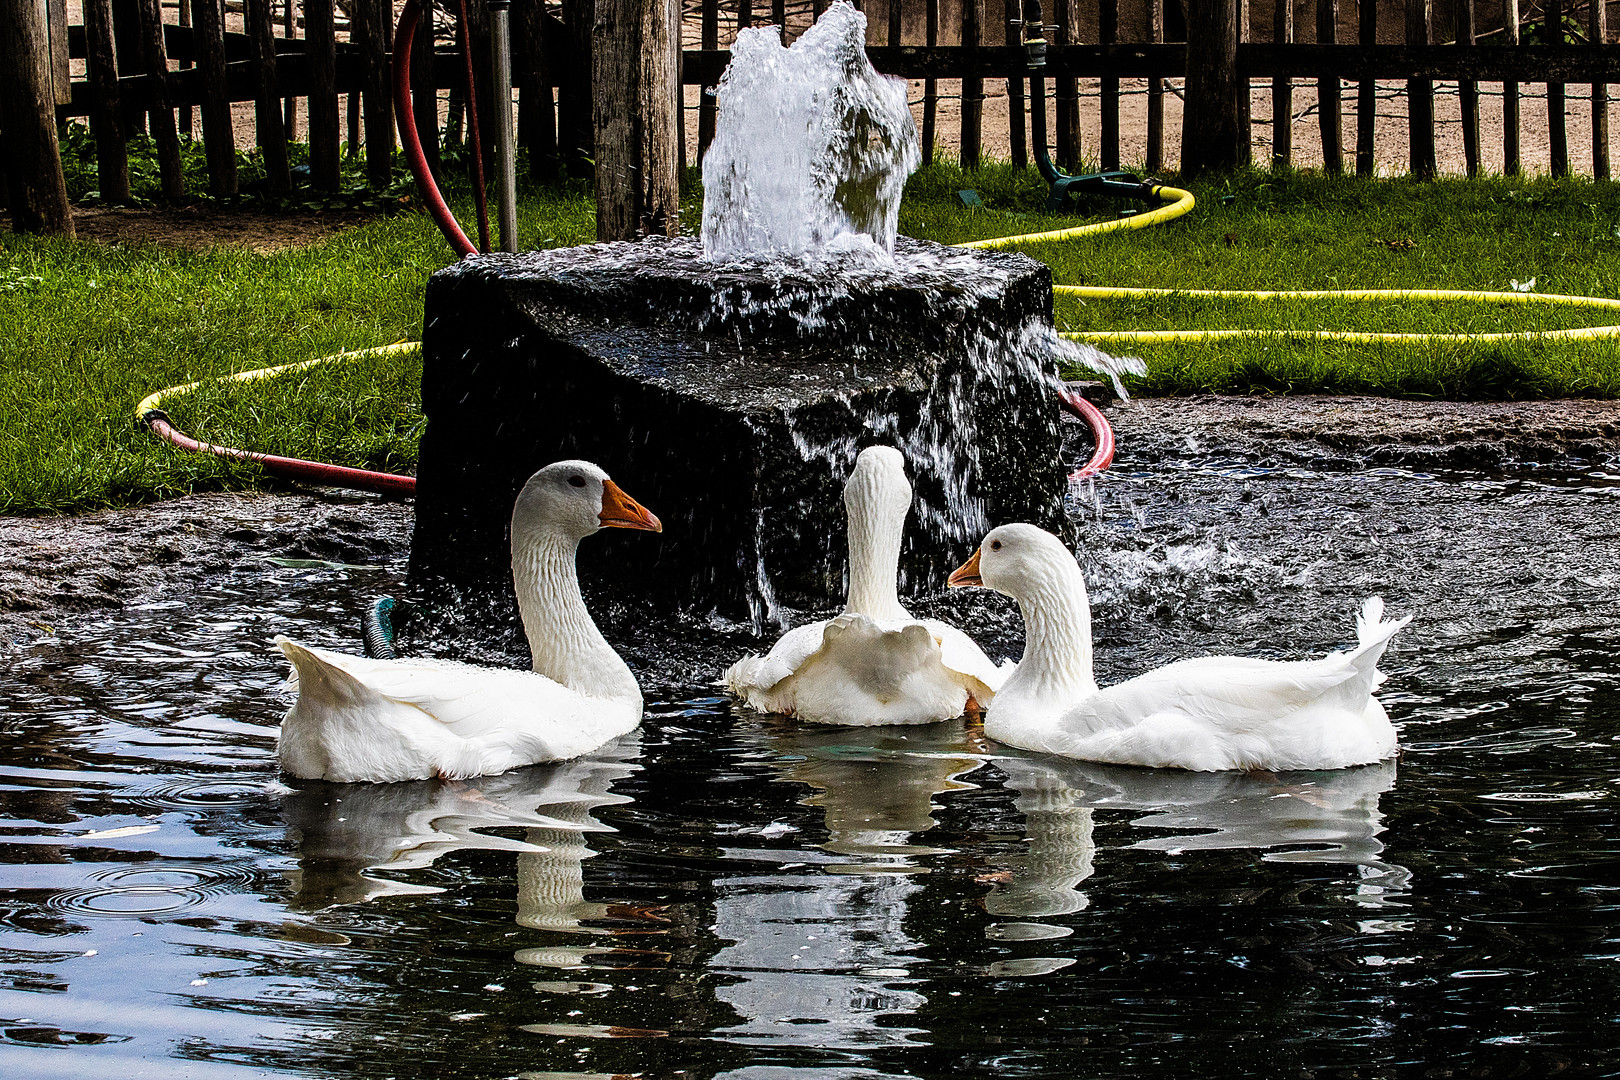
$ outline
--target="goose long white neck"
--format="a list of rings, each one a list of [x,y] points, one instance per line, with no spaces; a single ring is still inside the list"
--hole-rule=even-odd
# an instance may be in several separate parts
[[[1020,588],[1017,598],[1025,625],[1026,645],[1023,658],[997,698],[1003,694],[1069,700],[1098,692],[1094,676],[1089,601],[1081,571],[1065,551],[1062,558],[1048,559]]]
[[[584,603],[578,581],[576,562],[578,539],[548,531],[515,544],[512,558],[514,587],[531,654],[533,670],[588,697],[641,701],[640,689],[632,673],[599,631]]]
[[[911,500],[911,490],[898,463],[897,452],[892,470],[861,460],[846,485],[844,494],[848,523],[849,586],[845,612],[865,615],[877,620],[909,620],[913,618],[898,600],[898,565],[904,527]]]

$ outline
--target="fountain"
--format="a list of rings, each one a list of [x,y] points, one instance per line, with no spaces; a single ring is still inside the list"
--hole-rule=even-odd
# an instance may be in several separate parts
[[[523,254],[471,256],[433,276],[425,300],[423,405],[430,424],[422,442],[411,578],[422,591],[501,599],[510,594],[506,526],[514,493],[537,466],[568,456],[593,460],[624,481],[667,525],[655,555],[620,548],[613,537],[582,554],[584,576],[689,609],[780,623],[782,606],[821,606],[840,591],[844,544],[839,488],[860,447],[879,440],[903,449],[918,497],[901,566],[912,581],[938,580],[991,523],[1019,519],[1055,525],[1063,511],[1050,272],[1021,254],[963,251],[895,236],[900,190],[919,155],[902,82],[876,74],[864,54],[865,16],[837,3],[792,48],[782,48],[775,28],[744,29],[719,91],[719,128],[705,164],[704,237],[660,238]]]

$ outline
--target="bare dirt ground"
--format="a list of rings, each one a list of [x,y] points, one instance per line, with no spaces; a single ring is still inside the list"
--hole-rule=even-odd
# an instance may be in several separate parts
[[[316,243],[336,233],[376,217],[373,213],[355,210],[277,213],[247,209],[219,207],[204,203],[192,206],[140,208],[93,207],[74,208],[76,238],[104,243],[152,243],[197,250],[219,245],[238,246],[264,253]]]
[[[133,509],[62,518],[0,518],[0,656],[26,648],[72,621],[93,620],[124,606],[185,597],[203,582],[258,560],[289,559],[358,564],[396,564],[407,555],[414,512],[410,504],[324,489],[308,489],[282,493],[200,494]],[[1372,398],[1311,396],[1234,398],[1208,396],[1137,400],[1109,407],[1121,446],[1115,468],[1145,467],[1191,454],[1265,466],[1344,470],[1371,467],[1478,470],[1488,473],[1513,463],[1578,464],[1620,459],[1620,401],[1560,401],[1517,403],[1406,402]]]

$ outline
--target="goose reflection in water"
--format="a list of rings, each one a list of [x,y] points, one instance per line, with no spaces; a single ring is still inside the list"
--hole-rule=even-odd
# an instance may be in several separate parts
[[[770,766],[782,779],[806,785],[812,792],[801,804],[820,808],[828,838],[814,847],[802,840],[791,849],[747,852],[753,859],[779,861],[782,869],[717,882],[716,933],[729,941],[710,963],[734,981],[717,988],[715,995],[747,1019],[724,1032],[730,1041],[765,1045],[855,1049],[911,1046],[921,1030],[907,1021],[923,1006],[917,942],[907,933],[908,908],[922,892],[923,860],[945,851],[915,841],[934,827],[935,795],[974,786],[957,778],[983,765],[959,721],[900,728],[813,728],[789,723],[767,724],[756,738],[774,753]]]
[[[438,888],[376,875],[425,868],[445,854],[464,849],[517,852],[518,924],[543,929],[577,929],[582,921],[611,916],[613,907],[584,901],[582,861],[594,854],[585,843],[587,833],[612,831],[594,819],[594,809],[630,801],[610,790],[615,782],[641,769],[633,760],[640,752],[639,734],[630,733],[581,758],[460,781],[418,781],[383,784],[306,783],[285,798],[282,812],[295,832],[299,864],[289,875],[294,909],[307,911],[363,902],[379,896],[440,892]],[[524,829],[521,840],[491,830]]]
[[[1130,823],[1135,827],[1176,831],[1137,841],[1131,848],[1171,852],[1225,849],[1260,849],[1265,860],[1356,865],[1362,869],[1355,900],[1372,908],[1395,902],[1408,887],[1410,871],[1382,860],[1380,796],[1394,786],[1397,766],[1391,761],[1351,769],[1303,773],[1190,773],[1011,755],[993,759],[1017,795],[1015,803],[1025,817],[1028,852],[1015,861],[985,903],[990,913],[1035,918],[1068,914],[1084,909],[1090,901],[1078,886],[1095,872],[1094,814],[1100,810],[1144,811]]]

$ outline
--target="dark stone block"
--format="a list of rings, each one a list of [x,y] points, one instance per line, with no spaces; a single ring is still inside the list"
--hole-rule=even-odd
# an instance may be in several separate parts
[[[841,484],[861,446],[884,441],[905,451],[916,495],[902,567],[913,587],[938,588],[990,525],[1013,519],[1057,525],[1064,492],[1053,364],[1041,339],[1051,328],[1051,276],[1046,266],[1016,254],[967,252],[901,239],[897,271],[834,258],[818,268],[706,264],[695,239],[661,239],[554,251],[471,257],[434,275],[427,290],[422,401],[429,423],[421,448],[411,579],[421,591],[502,597],[509,593],[508,517],[514,495],[535,468],[572,456],[597,462],[666,524],[662,536],[604,531],[581,547],[582,576],[689,609],[762,617],[779,604],[818,608],[841,600],[845,542]]]

